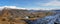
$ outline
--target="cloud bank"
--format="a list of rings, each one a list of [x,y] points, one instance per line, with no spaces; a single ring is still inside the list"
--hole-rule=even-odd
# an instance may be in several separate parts
[[[24,8],[13,6],[0,6],[0,10],[4,9],[5,8],[16,9],[26,9]]]
[[[52,1],[44,4],[41,6],[60,6],[60,1],[56,0],[54,0]]]
[[[4,6],[0,6],[0,10],[4,9],[6,7],[6,8],[15,9],[22,9],[33,10],[51,10],[56,9],[60,9],[60,8],[25,8],[13,6]]]

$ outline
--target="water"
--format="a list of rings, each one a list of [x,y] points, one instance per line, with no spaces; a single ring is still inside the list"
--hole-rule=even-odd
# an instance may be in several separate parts
[[[60,14],[55,14],[57,15],[47,16],[45,17],[40,19],[40,18],[36,20],[33,21],[29,20],[24,20],[29,24],[60,24]]]

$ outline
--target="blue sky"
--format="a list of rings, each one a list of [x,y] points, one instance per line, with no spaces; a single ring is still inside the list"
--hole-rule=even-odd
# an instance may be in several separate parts
[[[60,8],[60,0],[0,0],[0,6],[15,6],[25,8]]]
[[[15,6],[16,2],[15,0],[0,0],[0,6],[5,6],[6,5],[11,6]]]

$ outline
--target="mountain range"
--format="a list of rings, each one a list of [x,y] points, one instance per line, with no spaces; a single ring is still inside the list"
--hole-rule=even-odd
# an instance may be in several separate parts
[[[10,24],[8,23],[13,24],[13,23],[16,24],[26,24],[26,21],[23,21],[27,19],[30,20],[35,20],[39,18],[45,18],[43,17],[54,15],[58,13],[59,14],[60,14],[60,10],[35,10],[31,9],[33,10],[21,9],[14,9],[5,7],[4,9],[0,10],[0,23],[3,24],[3,23],[6,24]]]

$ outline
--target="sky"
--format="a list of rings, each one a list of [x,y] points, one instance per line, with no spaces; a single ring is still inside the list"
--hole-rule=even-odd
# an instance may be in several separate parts
[[[30,8],[35,9],[60,9],[60,0],[0,0],[0,8],[3,7],[11,7],[16,8],[14,7],[18,8],[16,7],[21,8],[25,8],[32,9]]]

